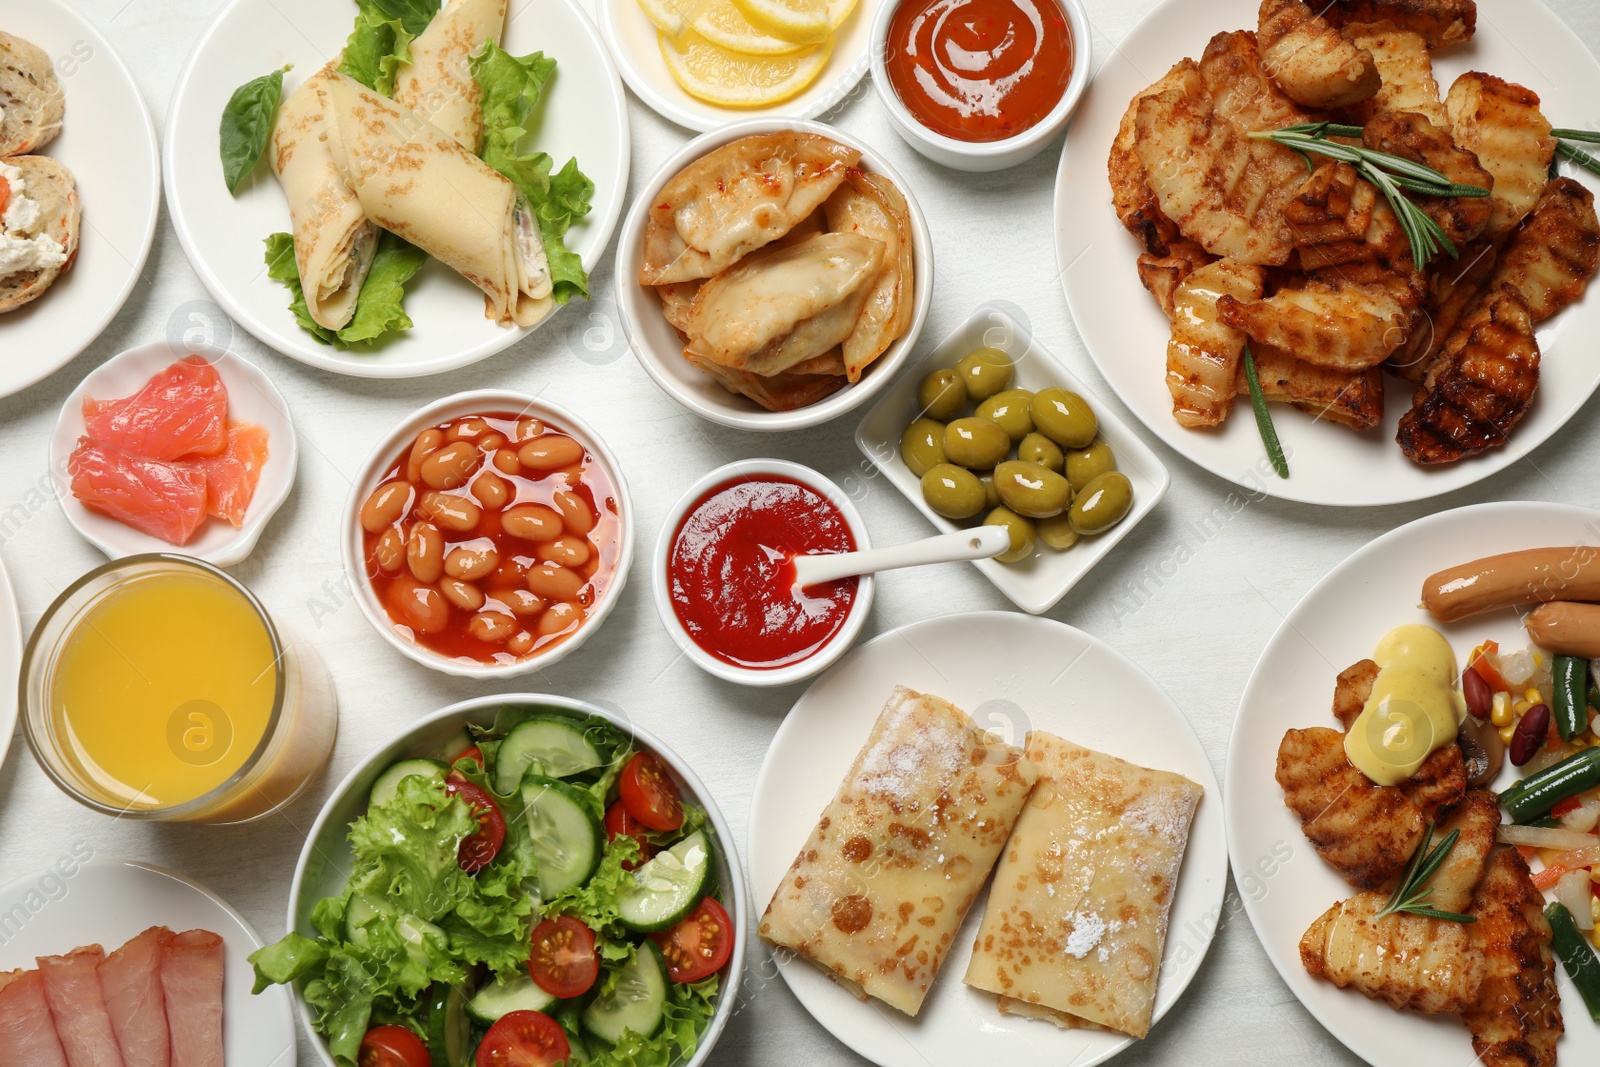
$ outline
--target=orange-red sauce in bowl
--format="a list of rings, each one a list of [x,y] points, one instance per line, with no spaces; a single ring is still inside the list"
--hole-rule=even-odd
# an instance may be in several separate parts
[[[1013,137],[1040,123],[1061,101],[1073,72],[1074,44],[1066,13],[1056,0],[905,0],[891,18],[886,39],[886,68],[895,93],[914,118],[934,133],[966,142],[993,142]]]

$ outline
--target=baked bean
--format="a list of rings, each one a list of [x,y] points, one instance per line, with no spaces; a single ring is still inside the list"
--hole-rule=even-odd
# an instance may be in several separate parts
[[[560,513],[566,530],[579,536],[587,535],[597,524],[598,518],[585,500],[578,494],[569,490],[562,490],[553,494],[553,503]]]
[[[543,504],[521,504],[508,509],[502,516],[502,529],[512,536],[531,541],[548,541],[560,537],[563,532],[562,517],[556,512]]]
[[[405,564],[405,543],[398,527],[392,526],[378,538],[374,548],[374,558],[381,572],[388,575],[397,574]]]
[[[568,568],[579,568],[587,562],[591,554],[590,546],[584,539],[570,535],[564,535],[552,540],[540,543],[535,550],[537,556],[540,560],[554,562]]]
[[[476,417],[470,417],[460,421],[451,428],[448,435],[451,440],[458,440],[476,438],[488,432],[491,428],[486,420]]]
[[[457,488],[464,485],[479,465],[481,457],[477,450],[467,442],[458,441],[443,447],[422,462],[419,472],[421,480],[431,488],[440,490]]]
[[[410,627],[419,634],[433,634],[441,631],[448,625],[450,610],[449,605],[439,591],[431,586],[402,577],[390,587],[389,598],[392,618],[398,623]]]
[[[469,582],[447,577],[441,580],[439,584],[440,591],[449,602],[462,609],[474,613],[484,606],[485,597],[481,590]]]
[[[512,497],[514,491],[512,484],[492,470],[484,470],[477,475],[471,484],[470,491],[483,507],[493,510],[498,510],[504,507]]]
[[[518,460],[524,468],[534,471],[552,471],[573,466],[581,461],[584,453],[583,446],[573,438],[558,434],[545,434],[519,447]]]
[[[516,616],[529,616],[538,614],[545,609],[544,601],[526,589],[510,589],[495,594],[495,598]]]
[[[390,481],[377,487],[363,504],[360,510],[360,521],[365,531],[375,533],[397,522],[411,505],[414,492],[412,486],[402,481]]]
[[[535,640],[533,635],[526,631],[519,631],[507,641],[507,651],[519,657],[525,656],[534,650]]]
[[[437,527],[427,522],[421,522],[412,527],[407,543],[406,554],[409,567],[417,581],[429,584],[437,581],[443,572],[445,541]]]
[[[482,509],[470,500],[462,496],[435,491],[428,491],[423,494],[419,507],[421,513],[439,527],[456,532],[466,532],[476,529],[482,518]]]
[[[545,430],[544,425],[541,420],[533,417],[526,417],[519,419],[513,431],[513,441],[519,445],[532,440],[544,434]]]
[[[443,432],[436,428],[430,428],[421,432],[414,443],[407,463],[407,479],[412,482],[418,480],[422,462],[445,442]]]
[[[483,611],[476,614],[469,620],[467,628],[470,635],[479,640],[489,643],[500,643],[506,641],[516,629],[516,623],[510,615],[495,611]]]
[[[486,577],[498,567],[499,555],[488,538],[480,538],[452,549],[445,558],[443,566],[445,572],[452,577],[467,581],[473,581]]]
[[[572,603],[563,602],[554,604],[540,616],[536,628],[540,635],[548,636],[564,632],[583,621],[584,615],[581,609]]]
[[[571,599],[576,596],[584,584],[583,578],[575,572],[556,563],[547,561],[538,564],[530,569],[526,581],[528,590],[547,601]]]
[[[505,448],[508,442],[504,435],[497,432],[491,432],[478,438],[475,443],[480,450],[489,453]]]

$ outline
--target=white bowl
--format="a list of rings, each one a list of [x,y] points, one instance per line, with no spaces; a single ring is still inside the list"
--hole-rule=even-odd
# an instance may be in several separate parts
[[[1014,386],[1036,391],[1053,385],[1065,388],[1087,399],[1098,420],[1100,434],[1110,446],[1120,471],[1129,477],[1135,498],[1129,513],[1109,531],[1080,539],[1072,548],[1061,552],[1039,544],[1030,558],[1009,565],[990,558],[973,563],[1004,594],[1027,613],[1038,614],[1050,609],[1160,502],[1170,483],[1170,475],[1157,456],[1110,406],[1046,351],[1005,304],[987,303],[978,307],[964,324],[910,368],[861,421],[856,432],[857,446],[941,532],[965,528],[929,509],[922,495],[920,481],[900,457],[899,443],[904,428],[921,413],[916,396],[921,379],[935,369],[953,366],[962,356],[979,347],[995,347],[1011,355],[1015,369]]]
[[[744,873],[727,823],[704,783],[681,758],[654,736],[617,713],[568,697],[526,694],[497,694],[468,699],[429,714],[396,738],[368,755],[334,789],[306,836],[291,882],[285,927],[314,937],[311,910],[319,899],[344,892],[352,859],[347,839],[350,823],[366,811],[370,789],[379,773],[401,759],[430,754],[469,723],[491,726],[498,709],[508,704],[531,705],[543,712],[604,718],[632,736],[637,747],[653,752],[668,766],[680,784],[685,799],[705,809],[715,842],[716,881],[734,924],[734,947],[728,964],[724,968],[714,1016],[700,1036],[695,1053],[682,1067],[697,1067],[706,1061],[729,1020],[739,1008],[739,990],[751,916]],[[296,1005],[320,1064],[336,1067],[325,1040],[313,1029],[315,1014],[297,993]]]
[[[971,172],[990,172],[1012,167],[1032,157],[1064,129],[1089,83],[1092,64],[1090,24],[1078,0],[1057,0],[1068,20],[1072,37],[1073,67],[1069,82],[1056,106],[1037,124],[1012,137],[992,142],[967,142],[935,133],[918,121],[904,105],[889,78],[886,68],[887,36],[889,23],[902,0],[886,0],[873,21],[868,49],[874,87],[903,139],[922,155],[948,168]]]
[[[512,676],[555,664],[581,646],[608,616],[622,594],[632,557],[633,510],[618,460],[589,425],[569,410],[526,394],[503,390],[476,390],[447,396],[414,412],[378,443],[354,478],[342,518],[342,552],[347,578],[363,613],[376,630],[398,651],[424,666],[455,676],[484,680]],[[616,492],[621,543],[613,581],[575,633],[545,650],[508,664],[485,664],[453,659],[419,645],[401,634],[379,601],[367,577],[359,511],[399,451],[427,427],[454,417],[510,410],[541,418],[577,441],[598,458]]]
[[[773,687],[799,682],[820,673],[840,658],[859,635],[870,613],[874,590],[874,577],[869,574],[860,576],[854,601],[840,630],[818,652],[796,663],[773,669],[742,668],[714,657],[699,646],[680,622],[668,591],[668,560],[679,526],[703,495],[726,482],[751,476],[774,475],[802,483],[828,499],[841,511],[860,551],[872,548],[867,528],[853,503],[838,485],[816,471],[796,463],[774,459],[755,459],[728,463],[697,480],[672,507],[664,519],[652,558],[652,589],[657,610],[668,633],[687,657],[704,671],[724,680],[755,687]]]
[[[58,501],[70,524],[87,540],[112,559],[149,552],[182,553],[222,567],[236,565],[250,555],[266,525],[291,492],[297,469],[297,443],[287,404],[267,374],[239,356],[199,343],[176,348],[166,341],[156,341],[121,352],[88,374],[66,399],[50,442],[50,473]],[[180,547],[136,530],[85,506],[72,494],[66,462],[86,429],[81,407],[86,396],[104,400],[126,397],[140,390],[151,377],[188,355],[201,355],[214,364],[228,391],[228,418],[258,424],[268,429],[268,454],[242,527],[236,530],[224,520],[208,517],[189,543]]]
[[[787,431],[819,425],[863,404],[888,384],[908,357],[922,329],[931,303],[933,273],[932,238],[924,217],[904,178],[876,151],[856,137],[823,124],[791,120],[767,119],[735,123],[694,139],[666,161],[641,188],[624,219],[616,253],[616,292],[624,329],[635,356],[658,385],[685,409],[719,424],[754,431]],[[683,357],[680,337],[663,316],[658,297],[638,280],[646,224],[655,196],[673,175],[709,151],[745,136],[791,129],[825,136],[861,151],[864,168],[883,174],[899,188],[907,202],[914,232],[913,318],[906,331],[868,369],[859,383],[848,385],[819,402],[788,412],[768,412],[748,399],[730,393]]]

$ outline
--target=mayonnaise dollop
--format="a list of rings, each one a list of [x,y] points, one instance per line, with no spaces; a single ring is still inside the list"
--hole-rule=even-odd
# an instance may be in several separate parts
[[[1465,700],[1456,688],[1457,672],[1453,650],[1441,632],[1421,623],[1396,627],[1381,639],[1372,657],[1380,669],[1369,698],[1345,736],[1345,751],[1352,764],[1379,785],[1396,785],[1410,777],[1433,751],[1454,741],[1466,711]]]

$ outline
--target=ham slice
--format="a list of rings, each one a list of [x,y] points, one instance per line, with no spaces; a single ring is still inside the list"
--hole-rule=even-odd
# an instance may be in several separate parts
[[[70,1067],[126,1067],[116,1041],[97,969],[106,956],[100,945],[75,948],[66,955],[37,958],[43,980],[45,996],[55,1023],[56,1032]]]
[[[172,935],[166,927],[152,927],[129,941],[99,964],[98,974],[112,1027],[126,1067],[170,1067],[168,1024],[160,971],[163,942]]]
[[[171,1067],[224,1067],[222,1016],[223,1012],[224,946],[221,936],[205,930],[192,930],[170,936],[162,946],[160,973],[171,1045]]]
[[[68,1067],[68,1063],[57,1034],[46,998],[42,976],[38,970],[20,970],[7,973],[0,972],[0,1062],[10,1067]]]

